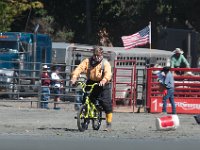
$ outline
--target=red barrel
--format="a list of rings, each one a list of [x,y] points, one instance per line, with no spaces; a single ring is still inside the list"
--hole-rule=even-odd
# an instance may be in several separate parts
[[[173,129],[173,130],[177,128],[179,125],[180,124],[179,119],[177,115],[167,115],[169,116],[165,116],[158,118],[156,118],[156,126],[157,130],[169,130]]]

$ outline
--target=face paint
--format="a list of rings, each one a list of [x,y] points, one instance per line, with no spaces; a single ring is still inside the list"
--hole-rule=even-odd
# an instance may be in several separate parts
[[[180,53],[176,53],[176,54],[177,59],[180,55]]]
[[[94,60],[98,62],[99,62],[103,59],[103,55],[95,55],[94,53],[93,58]]]
[[[90,62],[92,65],[93,66],[94,66],[100,63],[103,59],[103,49],[100,47],[95,47],[93,50],[93,55],[90,60]]]

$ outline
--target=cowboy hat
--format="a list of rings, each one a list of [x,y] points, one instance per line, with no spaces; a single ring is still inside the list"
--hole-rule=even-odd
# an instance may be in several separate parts
[[[156,64],[152,67],[157,68],[162,68],[162,66],[158,64]],[[160,71],[160,70],[156,70],[151,72],[154,74],[158,74]]]
[[[49,67],[47,65],[43,65],[43,69],[48,69]]]
[[[181,54],[185,53],[179,48],[176,48],[173,52],[173,53],[177,53]]]

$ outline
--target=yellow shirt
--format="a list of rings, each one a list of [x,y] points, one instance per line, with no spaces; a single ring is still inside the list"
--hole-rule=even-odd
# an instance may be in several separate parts
[[[112,73],[111,70],[111,66],[109,62],[107,61],[104,62],[104,76],[101,74],[103,73],[102,66],[101,67],[102,63],[102,62],[96,66],[94,67],[93,68],[90,64],[89,66],[89,59],[87,58],[88,59],[84,59],[77,67],[72,73],[72,78],[77,78],[81,73],[85,73],[87,76],[87,78],[93,81],[101,81],[102,79],[107,81],[107,82],[111,80]]]

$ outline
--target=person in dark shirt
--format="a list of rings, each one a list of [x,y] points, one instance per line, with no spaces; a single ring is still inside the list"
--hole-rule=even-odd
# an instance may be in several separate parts
[[[49,66],[45,65],[43,67],[43,71],[41,77],[42,78],[41,81],[42,86],[41,93],[41,102],[42,100],[41,104],[41,108],[48,109],[49,109],[48,104],[48,103],[50,96],[50,87],[49,89],[50,83],[50,77],[47,71],[48,67]]]

